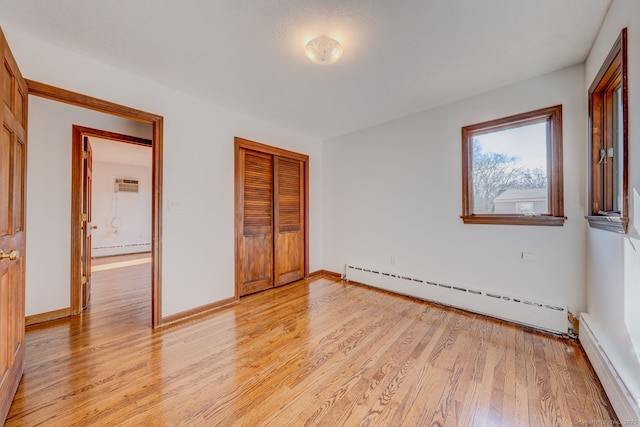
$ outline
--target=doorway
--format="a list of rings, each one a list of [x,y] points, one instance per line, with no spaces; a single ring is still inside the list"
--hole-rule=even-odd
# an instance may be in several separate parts
[[[98,270],[103,270],[109,267],[117,267],[131,264],[131,257],[137,261],[147,260],[151,253],[152,193],[152,140],[74,125],[72,135],[72,153],[81,150],[81,167],[74,167],[73,171],[82,173],[81,178],[73,174],[72,181],[81,180],[81,192],[74,196],[80,198],[82,221],[72,231],[72,235],[77,233],[79,228],[82,234],[79,259],[72,252],[72,270],[76,271],[80,262],[81,281],[72,281],[72,301],[76,302],[80,301],[80,310],[86,309],[91,302],[93,265],[96,258],[100,258]],[[79,310],[74,305],[72,310]]]
[[[45,98],[50,100],[127,119],[140,123],[152,125],[152,190],[151,275],[151,325],[155,327],[160,326],[163,320],[161,310],[161,262],[162,254],[161,236],[162,212],[162,185],[163,117],[157,115],[66,90],[38,82],[27,80],[27,84],[29,95]],[[71,229],[74,230],[71,240],[71,302],[68,315],[76,315],[81,313],[81,300],[77,288],[81,285],[82,275],[80,262],[73,262],[81,258],[82,230],[78,226],[82,221],[82,180],[72,180],[71,221]],[[72,175],[82,177],[82,171],[77,169],[82,167],[82,150],[74,149],[72,153]]]

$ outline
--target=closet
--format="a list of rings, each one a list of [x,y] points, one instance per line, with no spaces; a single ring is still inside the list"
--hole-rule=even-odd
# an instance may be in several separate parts
[[[305,277],[308,273],[308,156],[235,137],[235,215],[236,251],[235,258],[236,296],[241,296],[290,283]]]

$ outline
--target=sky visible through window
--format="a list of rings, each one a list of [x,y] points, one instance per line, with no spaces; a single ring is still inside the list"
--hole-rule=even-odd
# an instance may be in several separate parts
[[[479,144],[480,151],[486,153],[501,153],[519,158],[519,160],[514,167],[522,167],[530,169],[540,168],[546,173],[547,162],[546,143],[546,132],[547,126],[546,122],[542,122],[535,124],[522,126],[505,130],[478,135],[474,137],[474,144]]]
[[[547,178],[547,121],[476,135],[473,138],[473,157],[472,161],[474,213],[508,213],[541,214],[548,213]],[[524,205],[532,208],[524,210]]]

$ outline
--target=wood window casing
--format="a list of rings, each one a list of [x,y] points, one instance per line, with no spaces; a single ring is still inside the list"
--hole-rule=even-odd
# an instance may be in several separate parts
[[[566,218],[564,214],[563,189],[562,132],[562,105],[550,107],[463,127],[462,132],[462,213],[461,218],[465,224],[537,225],[554,226],[562,226]],[[472,176],[473,152],[472,146],[474,136],[486,133],[504,130],[542,122],[547,122],[547,144],[546,148],[547,160],[548,214],[540,215],[532,215],[512,213],[505,214],[487,213],[475,213],[473,209],[473,180]]]
[[[627,46],[627,29],[624,27],[589,89],[589,113],[590,161],[589,165],[590,211],[586,218],[591,228],[597,228],[620,233],[627,233],[628,219],[628,101]],[[621,116],[616,124],[616,91],[620,91]],[[619,139],[615,138],[619,133]]]

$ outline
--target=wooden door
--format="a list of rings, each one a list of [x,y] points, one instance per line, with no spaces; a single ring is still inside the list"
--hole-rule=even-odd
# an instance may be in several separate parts
[[[27,86],[21,75],[3,34],[0,29],[0,56],[2,60],[2,74],[0,84],[0,116],[2,123],[2,134],[0,138],[0,251],[0,295],[0,424],[4,423],[14,395],[22,376],[24,365],[24,299],[25,263],[24,259],[25,247],[25,203],[27,104]]]
[[[305,277],[308,273],[308,227],[307,223],[308,183],[308,156],[242,139],[235,138],[236,168],[236,295],[240,296],[293,282]]]
[[[239,153],[239,173],[241,177],[240,189],[241,195],[238,199],[239,226],[239,236],[237,244],[237,270],[240,296],[274,287],[273,273],[273,157],[268,154],[242,149]]]
[[[87,136],[83,136],[83,192],[82,213],[83,217],[82,226],[83,239],[82,248],[82,308],[86,309],[89,303],[91,292],[91,263],[92,231],[94,228],[92,224],[91,204],[92,200],[92,163],[93,157],[91,145]]]
[[[304,277],[304,190],[304,163],[298,160],[275,156],[274,161],[274,212],[275,216],[274,231],[275,286],[278,286],[293,282]]]

